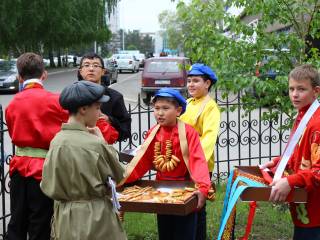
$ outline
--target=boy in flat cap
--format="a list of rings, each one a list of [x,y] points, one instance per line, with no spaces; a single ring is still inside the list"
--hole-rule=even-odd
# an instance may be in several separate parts
[[[186,101],[188,102],[186,112],[179,118],[183,121],[191,125],[199,133],[201,145],[204,151],[210,174],[210,178],[211,178],[214,165],[214,149],[219,129],[220,119],[220,112],[217,103],[210,97],[209,93],[212,86],[218,80],[215,74],[211,69],[211,68],[203,64],[197,63],[193,65],[188,73],[188,78],[187,83],[188,93],[192,96]],[[206,240],[206,214],[205,207],[199,211],[198,219],[197,240]]]
[[[60,131],[62,123],[68,121],[68,112],[62,109],[59,103],[59,95],[46,91],[43,87],[43,83],[47,78],[47,73],[45,69],[42,57],[34,53],[29,52],[21,55],[17,61],[18,76],[21,91],[16,94],[6,109],[5,114],[8,131],[12,141],[16,148],[15,154],[11,160],[9,169],[11,181],[10,184],[10,200],[11,216],[8,228],[6,239],[11,240],[18,240],[27,239],[28,234],[29,239],[46,240],[50,239],[50,223],[53,211],[53,201],[41,192],[40,187],[40,182],[42,178],[42,170],[45,157],[48,150],[50,142],[58,131]]]
[[[121,183],[125,183],[133,182],[141,178],[148,170],[153,169],[157,170],[156,180],[192,181],[198,186],[198,190],[194,193],[198,196],[198,209],[202,208],[204,204],[210,188],[210,182],[208,169],[204,154],[201,146],[198,134],[190,125],[184,123],[177,118],[185,111],[186,105],[186,101],[177,90],[166,88],[161,88],[155,95],[152,101],[154,105],[154,114],[158,124],[151,128],[148,132],[145,142],[127,167],[126,172],[126,177]],[[165,215],[157,214],[159,240],[194,240],[196,232],[197,212],[193,212],[187,216]]]
[[[74,239],[93,239],[98,240],[115,239],[119,240],[126,239],[126,236],[116,212],[113,208],[111,197],[115,200],[109,185],[105,184],[110,176],[118,184],[123,177],[124,170],[119,163],[116,150],[111,146],[106,144],[101,132],[96,124],[100,114],[100,107],[101,103],[109,101],[109,97],[104,95],[104,89],[101,85],[85,81],[80,82],[76,82],[64,88],[60,96],[60,103],[63,108],[69,111],[70,116],[68,123],[62,125],[62,130],[55,136],[50,145],[43,169],[43,178],[40,185],[43,192],[55,201],[54,214],[52,226],[52,237],[55,239],[67,240]]]

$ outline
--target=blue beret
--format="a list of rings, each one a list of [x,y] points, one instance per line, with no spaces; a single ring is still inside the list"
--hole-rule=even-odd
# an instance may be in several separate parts
[[[188,76],[196,75],[195,76],[207,75],[212,82],[213,84],[217,82],[218,79],[215,73],[211,68],[206,65],[198,63],[196,63],[192,65],[190,71],[188,72]]]
[[[166,97],[175,98],[175,99],[179,104],[182,108],[182,112],[181,114],[185,112],[187,103],[185,99],[178,90],[177,90],[170,88],[161,88],[155,93],[154,97]]]
[[[75,82],[65,87],[62,91],[59,98],[59,102],[63,109],[69,110],[77,108],[84,106],[89,105],[96,102],[106,102],[111,98],[108,96],[104,95],[105,88],[99,84],[94,83],[89,81],[78,81],[80,82]]]

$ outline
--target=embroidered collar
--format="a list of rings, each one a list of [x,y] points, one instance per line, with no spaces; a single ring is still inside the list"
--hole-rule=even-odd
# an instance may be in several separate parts
[[[43,84],[41,80],[36,78],[32,78],[34,79],[29,79],[24,81],[23,84],[23,91],[24,89],[37,88],[43,88]]]

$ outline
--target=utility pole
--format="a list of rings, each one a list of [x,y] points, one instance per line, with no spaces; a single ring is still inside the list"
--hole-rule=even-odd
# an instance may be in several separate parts
[[[122,30],[122,50],[125,50],[125,41],[124,36],[125,38],[124,29],[122,29]]]
[[[98,42],[94,41],[94,53],[97,53],[97,43]]]

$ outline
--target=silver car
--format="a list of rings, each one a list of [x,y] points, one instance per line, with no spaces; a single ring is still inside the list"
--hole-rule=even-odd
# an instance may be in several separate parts
[[[0,91],[5,91],[18,92],[19,90],[19,83],[17,77],[18,74],[16,66],[16,61],[12,61],[2,60],[0,62]]]

